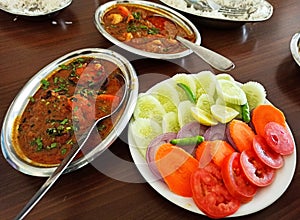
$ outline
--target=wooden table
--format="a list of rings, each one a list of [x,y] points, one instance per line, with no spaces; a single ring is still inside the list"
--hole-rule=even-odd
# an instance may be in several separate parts
[[[194,55],[173,61],[145,59],[138,58],[114,46],[97,32],[93,20],[94,10],[105,1],[94,1],[74,0],[72,4],[54,18],[47,20],[37,21],[14,16],[4,12],[0,11],[0,89],[0,121],[2,125],[5,114],[10,104],[18,92],[31,77],[40,69],[57,58],[71,51],[83,48],[93,47],[113,49],[130,58],[139,76],[150,73],[156,73],[170,75],[183,71],[196,72],[202,70],[213,70],[204,62]],[[26,219],[207,219],[204,216],[187,211],[173,204],[158,194],[149,184],[145,183],[133,163],[126,140],[125,132],[108,150],[129,163],[128,167],[116,163],[110,168],[111,176],[98,171],[94,166],[88,165],[74,172],[64,175],[58,181],[32,211]],[[249,23],[243,26],[232,29],[222,29],[196,24],[202,36],[202,44],[207,47],[223,54],[235,62],[236,67],[231,73],[236,80],[243,82],[251,80],[260,82],[266,87],[268,99],[275,105],[282,109],[293,132],[296,143],[300,147],[300,67],[294,62],[289,49],[289,45],[292,35],[300,29],[299,17],[300,5],[299,0],[270,0],[274,8],[274,14],[268,21],[257,23]],[[0,219],[13,219],[44,182],[45,178],[34,177],[23,174],[12,168],[3,157],[0,157]],[[278,200],[268,207],[256,213],[243,217],[243,219],[298,219],[300,215],[300,176],[298,165],[292,182],[284,194]],[[155,82],[145,81],[140,82],[141,92]],[[99,157],[96,162],[105,160],[105,155]],[[114,176],[121,177],[117,180]]]

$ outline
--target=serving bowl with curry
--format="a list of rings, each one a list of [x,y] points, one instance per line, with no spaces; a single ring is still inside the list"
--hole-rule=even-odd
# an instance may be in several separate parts
[[[176,36],[180,36],[188,40],[197,44],[200,44],[201,40],[200,34],[195,26],[190,21],[180,14],[173,10],[162,5],[146,1],[110,1],[98,7],[95,13],[95,24],[100,33],[106,38],[114,44],[126,50],[139,55],[152,58],[163,59],[173,59],[183,57],[188,55],[192,52],[176,40]]]
[[[18,170],[27,174],[38,176],[49,176],[55,168],[65,157],[95,120],[109,114],[119,103],[126,89],[125,103],[117,114],[102,121],[93,132],[86,145],[67,169],[67,172],[77,169],[92,161],[115,140],[125,127],[131,116],[136,101],[138,90],[138,82],[136,74],[130,63],[122,56],[110,50],[93,48],[89,48],[72,52],[52,62],[36,74],[23,88],[12,103],[4,120],[1,136],[1,146],[3,154],[9,163]]]

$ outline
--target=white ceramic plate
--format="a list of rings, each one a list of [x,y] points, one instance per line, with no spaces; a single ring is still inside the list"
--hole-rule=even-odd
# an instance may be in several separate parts
[[[244,204],[232,215],[230,217],[242,216],[257,212],[267,207],[276,201],[285,192],[292,180],[295,171],[296,165],[296,146],[294,152],[294,153],[288,156],[284,157],[285,162],[284,166],[280,169],[276,171],[276,176],[274,181],[271,185],[264,188],[260,189],[254,197],[253,200],[248,203]],[[160,194],[168,200],[181,207],[189,211],[204,215],[205,215],[195,204],[192,198],[188,198],[179,196],[175,194],[170,191],[165,183],[157,178],[151,171],[148,166],[145,159],[144,159],[139,151],[136,146],[139,146],[135,142],[133,137],[134,131],[130,130],[132,126],[129,126],[128,137],[130,151],[133,159],[139,171],[147,182]]]
[[[290,47],[291,53],[296,63],[300,66],[300,33],[295,33],[297,34],[294,34],[290,42]]]
[[[249,12],[245,13],[245,15],[241,16],[224,16],[224,14],[220,13],[221,12],[203,10],[199,9],[194,9],[193,5],[192,7],[187,7],[187,3],[183,0],[160,0],[160,1],[169,6],[175,9],[189,14],[194,15],[200,18],[205,18],[223,21],[244,22],[253,22],[264,21],[268,19],[272,16],[273,12],[273,6],[268,2],[264,0],[258,0],[256,4],[245,4],[250,6],[250,8]]]

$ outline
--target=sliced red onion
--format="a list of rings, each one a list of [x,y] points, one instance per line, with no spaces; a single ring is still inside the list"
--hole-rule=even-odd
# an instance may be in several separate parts
[[[218,123],[220,124],[218,124],[214,126],[209,127],[204,134],[204,138],[206,141],[223,140],[227,140],[226,129],[226,124]]]
[[[149,168],[154,175],[160,179],[162,178],[156,166],[155,161],[155,155],[157,150],[162,144],[169,143],[172,139],[176,138],[177,134],[178,133],[172,132],[168,132],[170,133],[165,133],[158,136],[152,140],[148,146],[146,153],[146,160],[148,164]]]
[[[199,124],[201,123],[196,122],[192,122],[185,125],[181,128],[177,134],[177,138],[191,137],[199,135],[203,136],[203,135],[208,128],[209,127]]]

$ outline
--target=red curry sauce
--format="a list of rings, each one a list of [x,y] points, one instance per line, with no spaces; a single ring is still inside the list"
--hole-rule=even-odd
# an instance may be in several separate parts
[[[195,41],[195,35],[189,32],[165,16],[159,16],[157,12],[151,11],[141,7],[126,5],[120,5],[117,7],[113,8],[106,13],[103,18],[104,27],[107,32],[115,38],[122,42],[135,48],[150,52],[156,53],[169,54],[181,52],[187,49],[175,39],[176,36],[180,36],[193,42]]]
[[[114,64],[108,61],[89,57],[82,57],[74,60],[67,64],[61,65],[59,69],[48,77],[41,81],[41,86],[35,94],[29,98],[29,102],[21,116],[16,121],[14,126],[13,139],[16,150],[21,157],[28,160],[35,165],[46,166],[56,165],[61,162],[73,146],[77,144],[76,138],[79,138],[96,119],[110,113],[113,107],[117,105],[123,92],[122,87],[124,83],[120,78],[121,70]],[[106,119],[99,124],[98,129],[100,137],[89,143],[94,146],[97,144],[95,140],[99,141],[107,136],[111,130],[113,126],[112,120]]]

